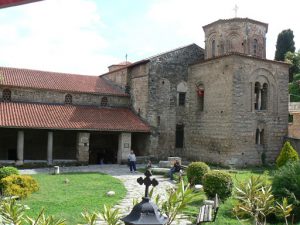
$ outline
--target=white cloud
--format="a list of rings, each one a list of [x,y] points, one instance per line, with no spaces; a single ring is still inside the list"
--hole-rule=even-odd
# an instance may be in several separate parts
[[[97,7],[94,1],[84,0],[48,0],[37,3],[1,10],[0,22],[1,26],[0,33],[0,47],[1,51],[0,56],[0,63],[7,66],[31,68],[55,71],[80,73],[89,74],[98,74],[106,70],[107,65],[112,61],[118,60],[114,57],[99,53],[110,45],[101,35],[101,29],[106,28],[101,20]],[[21,15],[15,17],[11,20],[10,14]]]

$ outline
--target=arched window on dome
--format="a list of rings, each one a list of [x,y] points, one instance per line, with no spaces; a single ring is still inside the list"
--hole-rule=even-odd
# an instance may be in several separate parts
[[[8,89],[4,89],[2,93],[2,100],[5,102],[10,102],[11,100],[11,91]]]
[[[72,95],[70,94],[66,94],[65,97],[65,104],[72,104]]]
[[[256,39],[254,39],[253,44],[253,55],[256,56],[257,56],[258,44],[258,40]]]
[[[215,40],[212,40],[211,46],[212,50],[211,48],[212,52],[212,57],[215,57],[216,55],[216,51],[215,53],[216,49],[216,45]]]

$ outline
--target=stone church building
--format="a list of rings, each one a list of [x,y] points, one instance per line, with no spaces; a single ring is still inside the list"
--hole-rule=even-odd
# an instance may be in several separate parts
[[[134,149],[138,156],[153,156],[160,159],[170,156],[179,156],[191,160],[199,160],[207,162],[241,166],[249,164],[259,164],[263,161],[272,162],[278,154],[288,130],[288,64],[266,59],[266,36],[268,24],[246,18],[234,18],[226,20],[219,20],[203,27],[205,35],[205,49],[193,44],[132,63],[127,62],[110,66],[108,72],[99,76],[89,76],[0,67],[0,162],[23,164],[27,162],[46,162],[50,164],[62,161],[76,161],[93,163],[119,163],[126,160],[130,149]]]

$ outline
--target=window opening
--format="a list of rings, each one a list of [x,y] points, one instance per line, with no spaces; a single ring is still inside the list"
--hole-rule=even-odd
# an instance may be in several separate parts
[[[102,97],[101,102],[101,106],[107,106],[108,104],[108,98],[106,97]]]
[[[212,40],[212,57],[215,57],[215,40]]]
[[[176,145],[175,143],[176,148],[183,148],[184,136],[184,125],[178,124],[176,126]]]
[[[179,103],[178,101],[179,106],[184,106],[185,104],[186,97],[186,93],[184,92],[179,92]]]
[[[11,91],[8,89],[4,89],[2,93],[2,98],[4,102],[10,102],[11,100]]]
[[[261,90],[261,110],[266,110],[267,108],[268,91],[268,86],[265,82],[263,85],[263,88]]]
[[[72,104],[72,95],[71,94],[67,94],[65,97],[65,104]]]

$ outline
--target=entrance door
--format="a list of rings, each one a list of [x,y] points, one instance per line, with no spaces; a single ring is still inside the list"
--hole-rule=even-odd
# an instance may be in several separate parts
[[[89,150],[90,148],[89,163],[92,164],[108,164],[117,163],[118,142],[118,134],[112,133],[93,132],[90,136],[90,143]]]

